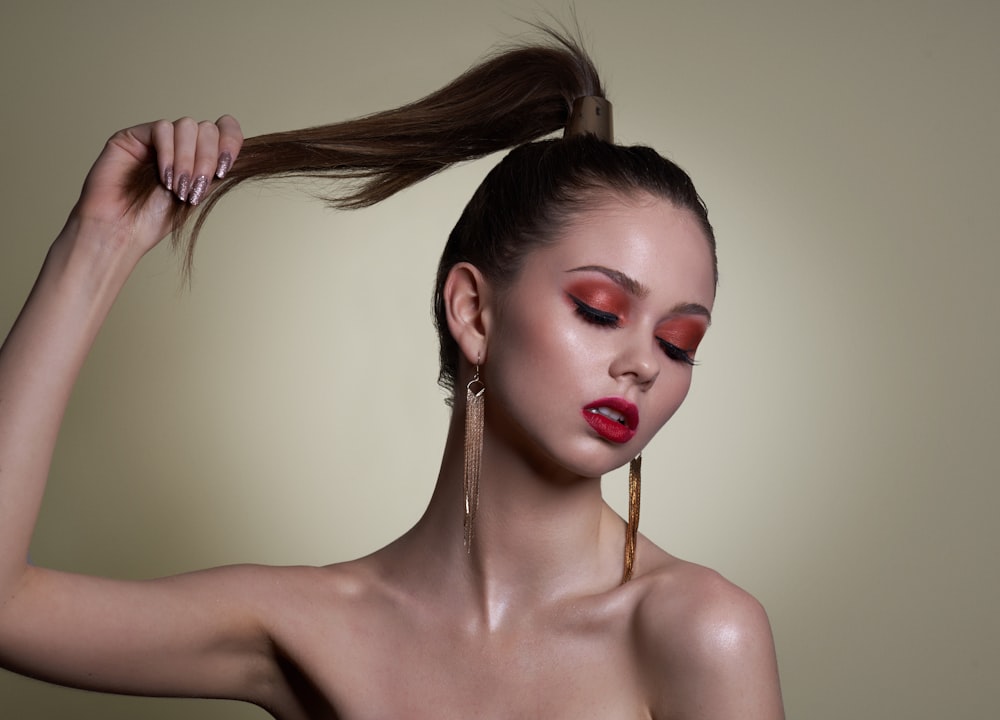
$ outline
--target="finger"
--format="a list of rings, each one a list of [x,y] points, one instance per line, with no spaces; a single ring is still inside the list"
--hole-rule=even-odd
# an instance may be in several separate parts
[[[219,144],[220,132],[216,124],[206,121],[198,123],[198,133],[196,143],[196,152],[193,170],[193,182],[188,200],[191,205],[197,205],[203,196],[218,165],[220,157]]]
[[[173,160],[174,192],[181,201],[187,201],[191,187],[197,148],[198,130],[198,124],[192,119],[188,117],[177,119],[173,124],[173,138],[174,156]]]
[[[173,126],[169,121],[161,120],[152,124],[150,135],[150,139],[155,151],[160,180],[169,191],[173,188],[173,163],[174,147]]]
[[[223,115],[215,122],[219,132],[219,158],[215,174],[217,178],[223,178],[232,166],[238,156],[243,143],[243,135],[239,122],[230,115]]]

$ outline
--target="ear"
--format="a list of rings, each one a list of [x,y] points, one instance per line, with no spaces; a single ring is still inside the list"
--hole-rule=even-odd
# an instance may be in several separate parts
[[[480,364],[486,361],[487,341],[492,321],[492,308],[489,284],[478,268],[466,262],[461,262],[452,267],[446,278],[442,294],[448,327],[466,361],[471,365]]]

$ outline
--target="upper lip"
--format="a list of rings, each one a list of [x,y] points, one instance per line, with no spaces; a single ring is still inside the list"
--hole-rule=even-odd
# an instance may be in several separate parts
[[[604,407],[622,414],[624,417],[628,428],[633,431],[637,429],[639,421],[639,412],[636,405],[620,397],[609,397],[597,400],[585,406],[584,410],[595,410],[599,408]]]

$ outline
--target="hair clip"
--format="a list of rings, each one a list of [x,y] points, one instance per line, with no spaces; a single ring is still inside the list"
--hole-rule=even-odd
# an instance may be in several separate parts
[[[582,96],[574,100],[572,109],[564,133],[564,138],[574,137],[585,134],[591,134],[608,143],[613,143],[612,105],[607,99],[596,96]]]

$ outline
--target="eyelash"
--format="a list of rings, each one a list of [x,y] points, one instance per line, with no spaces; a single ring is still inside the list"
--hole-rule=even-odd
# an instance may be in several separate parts
[[[577,314],[590,323],[601,326],[617,328],[621,327],[619,316],[609,312],[599,310],[588,305],[572,295],[569,295],[576,307]]]
[[[618,315],[593,308],[574,296],[570,295],[578,315],[591,324],[603,327],[616,328],[622,327]],[[657,338],[658,343],[663,351],[670,359],[693,366],[697,363],[688,352],[662,339]]]

